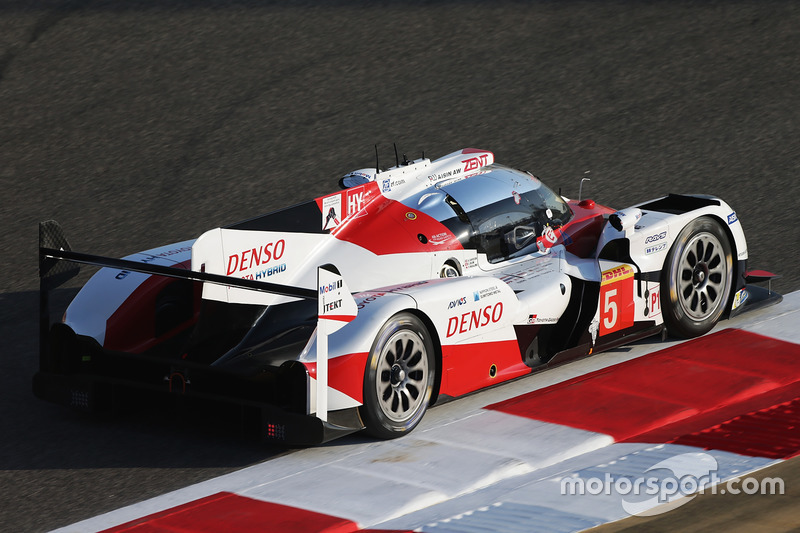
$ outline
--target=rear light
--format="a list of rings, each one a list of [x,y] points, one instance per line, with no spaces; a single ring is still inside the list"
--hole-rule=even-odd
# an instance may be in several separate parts
[[[286,440],[285,429],[285,424],[267,423],[266,426],[266,438],[272,440]]]

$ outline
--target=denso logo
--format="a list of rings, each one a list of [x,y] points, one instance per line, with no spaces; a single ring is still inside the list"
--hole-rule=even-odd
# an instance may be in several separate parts
[[[228,256],[227,275],[231,275],[238,271],[244,271],[262,264],[266,264],[273,260],[278,260],[283,256],[285,249],[285,241],[282,239],[272,243],[267,243],[261,247],[245,250],[235,255]]]
[[[462,334],[484,327],[492,323],[497,323],[502,318],[503,312],[503,306],[502,302],[497,302],[494,306],[490,305],[475,311],[464,313],[459,316],[449,318],[446,337],[451,337],[457,333]]]
[[[663,239],[666,237],[667,233],[668,232],[664,231],[660,233],[655,235],[648,236],[645,240],[645,244],[655,242],[659,240]]]
[[[463,305],[467,303],[467,301],[466,297],[462,297],[462,298],[450,302],[447,309],[451,309],[457,306]]]
[[[478,169],[487,164],[488,160],[488,154],[483,154],[463,161],[461,162],[465,164],[464,170],[465,172]]]

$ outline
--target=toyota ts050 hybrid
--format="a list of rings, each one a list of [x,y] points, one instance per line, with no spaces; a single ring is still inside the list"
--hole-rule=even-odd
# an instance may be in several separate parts
[[[341,190],[280,211],[201,234],[198,238],[114,259],[71,251],[58,224],[52,221],[40,225],[41,331],[40,371],[34,376],[34,391],[40,398],[92,410],[113,404],[123,395],[152,393],[228,403],[256,421],[263,438],[302,444],[317,443],[363,429],[377,438],[394,438],[412,430],[432,404],[654,334],[696,337],[745,307],[777,301],[781,296],[745,284],[770,278],[768,271],[748,271],[746,239],[734,209],[714,196],[672,194],[618,211],[587,199],[569,200],[555,193],[532,174],[494,163],[493,152],[466,148],[438,159],[399,160],[391,169],[369,168],[351,172],[340,180]],[[71,302],[61,321],[51,325],[48,292],[77,272],[76,262],[102,266]]]

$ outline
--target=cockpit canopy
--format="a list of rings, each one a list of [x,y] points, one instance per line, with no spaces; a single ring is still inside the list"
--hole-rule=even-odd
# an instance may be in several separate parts
[[[447,226],[459,239],[463,246],[486,254],[489,262],[498,262],[522,253],[529,253],[547,226],[556,228],[567,223],[573,215],[566,202],[536,178],[527,173],[497,164],[493,164],[485,167],[479,174],[460,179],[444,181],[436,184],[437,193],[429,190],[418,198],[420,208]]]

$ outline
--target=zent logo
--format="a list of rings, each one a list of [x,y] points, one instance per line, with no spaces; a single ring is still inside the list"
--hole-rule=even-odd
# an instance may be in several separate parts
[[[461,162],[465,164],[464,173],[472,170],[476,170],[487,164],[488,160],[488,154],[483,154],[463,161]]]

